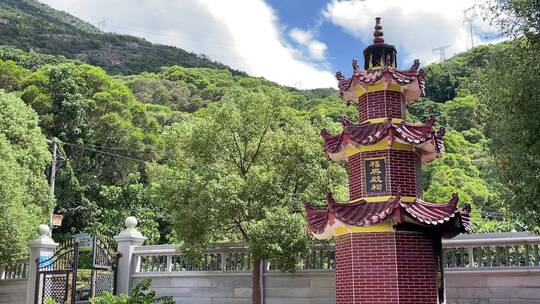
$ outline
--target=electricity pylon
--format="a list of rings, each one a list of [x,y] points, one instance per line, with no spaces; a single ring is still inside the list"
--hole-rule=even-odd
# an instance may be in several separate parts
[[[439,61],[444,61],[446,58],[445,50],[451,46],[452,45],[445,45],[447,46],[442,46],[437,48],[433,48],[432,50],[433,54],[439,55],[440,57]]]
[[[474,20],[478,15],[476,12],[476,5],[473,5],[473,6],[463,11],[464,15],[464,23],[466,24],[467,30],[467,49],[474,48],[474,37],[473,32],[474,24]],[[470,43],[470,48],[469,45],[469,41]]]

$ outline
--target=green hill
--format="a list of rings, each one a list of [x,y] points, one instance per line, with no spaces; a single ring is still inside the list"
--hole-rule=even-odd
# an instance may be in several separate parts
[[[111,74],[135,74],[145,71],[158,71],[163,66],[179,65],[185,67],[201,67],[219,69],[228,69],[234,74],[244,74],[218,62],[213,61],[205,57],[174,47],[155,44],[134,36],[105,33],[92,25],[64,12],[53,9],[46,5],[33,0],[1,0],[0,5],[0,44],[12,46],[27,51],[34,51],[40,53],[65,56],[66,58],[75,59],[94,65],[102,67]]]
[[[184,122],[195,122],[214,106],[240,95],[251,99],[264,94],[286,98],[289,106],[288,120],[305,125],[306,135],[316,140],[318,131],[324,128],[333,134],[341,130],[340,118],[343,114],[355,122],[359,110],[342,102],[333,89],[298,90],[235,71],[226,66],[177,48],[152,44],[140,38],[106,33],[79,19],[31,0],[3,0],[0,5],[0,101],[20,105],[9,112],[0,110],[0,123],[13,121],[11,116],[32,116],[31,122],[40,125],[43,139],[60,139],[60,153],[63,160],[57,174],[55,211],[64,215],[64,225],[54,233],[67,234],[80,231],[98,232],[111,237],[122,228],[118,219],[132,214],[140,218],[141,228],[151,243],[168,242],[173,228],[168,212],[155,202],[163,193],[152,192],[148,181],[150,167],[170,160],[172,146],[166,140],[176,126]],[[501,83],[510,83],[509,87],[519,90],[509,96],[519,96],[525,92],[535,92],[538,73],[523,72],[534,62],[534,55],[510,57],[511,51],[524,46],[517,40],[472,49],[440,63],[427,66],[426,88],[427,96],[407,108],[409,121],[424,122],[434,112],[437,116],[437,126],[447,128],[445,139],[446,154],[423,168],[424,197],[427,201],[444,202],[455,192],[459,193],[460,202],[473,203],[474,231],[497,231],[537,227],[538,220],[526,218],[514,210],[496,177],[492,146],[494,135],[505,129],[491,127],[514,109],[520,114],[506,124],[511,127],[517,122],[535,126],[533,119],[523,120],[523,112],[531,117],[539,112],[520,106],[506,109],[510,99]],[[0,129],[0,145],[5,132],[6,138],[14,138],[14,148],[22,143],[16,135],[18,123]],[[530,145],[528,140],[536,138],[522,131],[525,140],[512,130],[506,138],[517,137],[513,146]],[[323,159],[322,163],[335,171],[332,181],[339,181],[345,178],[343,169]],[[505,100],[494,104],[484,94],[498,89]],[[341,201],[347,199],[346,188],[336,187],[332,190]],[[0,189],[17,183],[15,177],[0,181]],[[47,194],[33,199],[37,205],[46,207]],[[18,158],[26,159],[28,154],[15,152],[10,164]],[[499,108],[502,115],[486,120],[493,111]],[[513,70],[514,63],[522,73],[500,73]],[[42,175],[45,170],[33,165],[32,170]],[[527,90],[519,91],[521,82],[526,83]],[[495,64],[498,60],[504,63],[505,70]],[[0,151],[5,154],[10,151],[0,146]],[[503,75],[505,81],[492,81]],[[533,162],[526,158],[522,163],[527,165]],[[513,80],[517,74],[525,80]],[[322,147],[314,153],[322,156]],[[25,246],[27,239],[21,238],[21,244]],[[42,185],[47,179],[42,176]]]

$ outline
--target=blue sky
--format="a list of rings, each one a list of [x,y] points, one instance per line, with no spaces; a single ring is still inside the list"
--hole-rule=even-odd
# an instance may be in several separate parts
[[[328,0],[295,1],[277,0],[270,0],[266,2],[275,10],[283,26],[290,28],[311,29],[317,34],[319,40],[323,41],[327,47],[326,58],[330,64],[329,67],[332,71],[340,71],[348,72],[351,67],[351,62],[353,58],[361,59],[363,49],[370,44],[365,44],[360,40],[345,32],[339,27],[330,22],[326,22],[321,13],[329,2]],[[296,42],[289,37],[289,41],[294,44]],[[372,31],[365,34],[370,35]]]
[[[340,69],[346,75],[351,74],[351,62],[353,58],[363,61],[362,50],[371,43],[375,16],[381,16],[386,42],[397,46],[399,67],[408,68],[415,58],[419,58],[424,65],[438,60],[438,55],[433,54],[432,49],[444,45],[451,45],[446,51],[447,56],[466,50],[470,45],[462,11],[476,5],[476,13],[480,13],[478,0],[457,0],[453,1],[431,0],[202,0],[39,0],[55,8],[66,11],[95,25],[100,24],[105,31],[137,35],[153,42],[176,46],[211,58],[255,76],[260,76],[281,84],[301,88],[336,87],[334,73]],[[493,28],[483,22],[480,15],[474,18],[474,45],[496,42]]]

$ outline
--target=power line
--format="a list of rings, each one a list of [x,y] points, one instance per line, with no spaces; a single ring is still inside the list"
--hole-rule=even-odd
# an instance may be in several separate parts
[[[99,153],[114,157],[125,159],[138,162],[141,163],[147,164],[150,162],[140,159],[136,158],[118,154],[105,151],[103,151],[86,146],[85,145],[66,142],[61,141],[57,139],[55,139],[58,143],[63,144],[74,147]],[[176,180],[181,179],[179,180],[184,180],[192,182],[200,183],[201,182],[190,178],[180,177],[175,177],[174,179]]]
[[[118,154],[100,150],[90,147],[83,145],[60,141],[60,143],[70,146],[80,148],[82,149],[91,151],[110,156],[126,159],[138,162],[144,163],[148,163],[147,161],[140,159],[128,156]]]
[[[145,153],[149,151],[147,151],[138,149],[128,149],[117,147],[102,146],[98,145],[86,144],[83,146],[88,147],[90,147],[96,149],[101,149],[114,150],[128,152],[132,152],[132,151]]]

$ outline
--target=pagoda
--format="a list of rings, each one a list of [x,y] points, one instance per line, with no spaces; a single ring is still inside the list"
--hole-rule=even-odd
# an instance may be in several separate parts
[[[364,69],[360,68],[357,61],[353,60],[353,74],[349,79],[337,71],[340,98],[358,108],[360,124],[354,124],[342,117],[343,132],[333,136],[325,130],[320,132],[324,140],[324,150],[329,159],[337,162],[348,161],[349,202],[337,203],[330,192],[327,196],[327,208],[317,208],[310,204],[306,204],[309,231],[318,239],[334,239],[336,248],[336,304],[382,303],[391,304],[395,303],[428,304],[442,303],[444,296],[441,237],[448,238],[469,230],[470,204],[458,209],[458,196],[455,192],[446,203],[431,203],[423,200],[421,166],[432,161],[444,152],[444,128],[435,131],[435,117],[431,116],[424,124],[406,123],[406,105],[415,101],[424,94],[424,70],[419,68],[418,60],[407,70],[397,70],[397,52],[394,46],[385,43],[380,18],[376,18],[373,44],[364,49]]]

